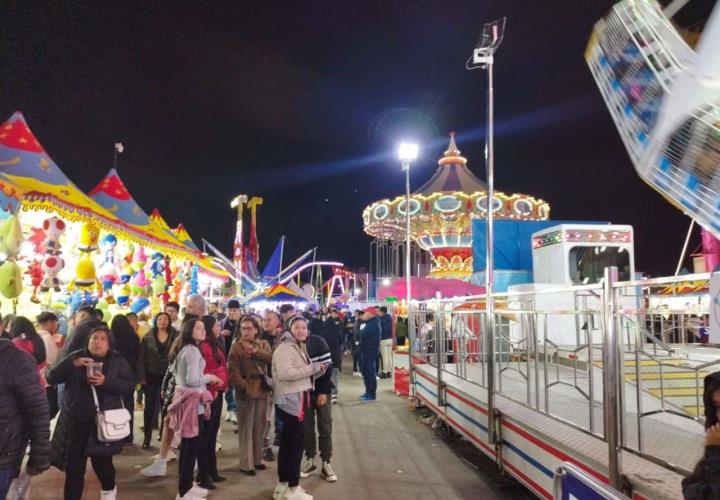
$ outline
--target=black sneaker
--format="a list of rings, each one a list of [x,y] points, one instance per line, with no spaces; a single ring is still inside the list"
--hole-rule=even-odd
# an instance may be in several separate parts
[[[275,458],[274,453],[272,447],[269,447],[264,449],[263,454],[263,460],[267,462],[271,462],[275,460]]]

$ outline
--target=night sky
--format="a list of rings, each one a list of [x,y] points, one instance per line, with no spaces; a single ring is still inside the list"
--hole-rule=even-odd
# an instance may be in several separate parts
[[[125,144],[118,169],[132,195],[147,212],[157,206],[171,225],[183,222],[198,245],[202,236],[231,255],[236,217],[228,202],[238,193],[265,197],[258,214],[262,264],[282,233],[288,236],[287,257],[319,245],[319,257],[337,259],[355,268],[367,266],[369,238],[362,231],[361,210],[370,202],[403,193],[405,179],[393,152],[399,139],[412,138],[422,143],[421,158],[412,169],[412,187],[417,188],[431,176],[451,130],[458,131],[458,144],[474,173],[484,178],[485,72],[464,69],[484,22],[504,15],[508,18],[505,40],[496,57],[496,188],[508,192],[524,192],[549,201],[554,219],[603,220],[634,225],[636,238],[636,268],[654,274],[672,274],[690,221],[638,178],[582,57],[593,25],[614,3],[592,0],[350,2],[309,0],[294,2],[49,2],[44,5],[6,1],[0,20],[0,114],[4,119],[19,109],[54,161],[86,192],[112,167],[114,142]]]

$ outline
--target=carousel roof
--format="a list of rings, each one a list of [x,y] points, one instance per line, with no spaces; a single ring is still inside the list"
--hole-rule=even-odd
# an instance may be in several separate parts
[[[431,195],[429,194],[444,192],[463,192],[468,194],[482,191],[486,191],[486,184],[474,175],[467,166],[467,159],[461,156],[461,152],[456,145],[455,137],[455,133],[451,131],[449,145],[443,156],[438,162],[439,165],[433,176],[413,194]]]

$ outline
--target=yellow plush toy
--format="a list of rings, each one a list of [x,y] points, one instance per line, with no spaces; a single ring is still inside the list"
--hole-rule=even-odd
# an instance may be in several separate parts
[[[81,227],[80,240],[78,246],[78,250],[85,253],[93,252],[98,249],[98,242],[100,230],[97,226],[91,223],[86,223]]]
[[[67,289],[71,291],[78,287],[85,289],[88,289],[94,286],[99,293],[103,290],[100,282],[97,277],[95,266],[93,262],[87,254],[78,260],[76,267],[75,278],[68,284]]]

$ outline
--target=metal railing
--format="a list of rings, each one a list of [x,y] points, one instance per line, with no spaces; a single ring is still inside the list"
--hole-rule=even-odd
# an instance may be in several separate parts
[[[677,450],[652,441],[646,437],[660,431],[690,436],[688,447],[703,435],[702,378],[713,366],[720,365],[720,357],[705,362],[687,359],[688,350],[695,349],[697,336],[680,335],[687,331],[689,322],[705,321],[709,299],[693,296],[690,306],[682,308],[672,304],[681,294],[658,294],[670,286],[709,279],[709,274],[616,283],[610,267],[602,284],[571,287],[537,287],[533,290],[495,294],[494,356],[489,358],[485,343],[488,322],[483,295],[453,299],[436,298],[410,310],[414,332],[413,362],[430,365],[437,374],[437,404],[442,407],[447,376],[453,375],[478,386],[481,399],[491,392],[608,442],[611,484],[619,486],[622,465],[619,461],[621,448],[678,472],[686,472],[693,467],[690,461],[677,460]],[[691,394],[695,414],[672,399],[676,393]],[[494,375],[494,387],[487,386],[491,371]],[[682,387],[667,387],[676,380],[682,381]],[[664,326],[653,330],[653,323]],[[708,295],[700,286],[700,294]]]

